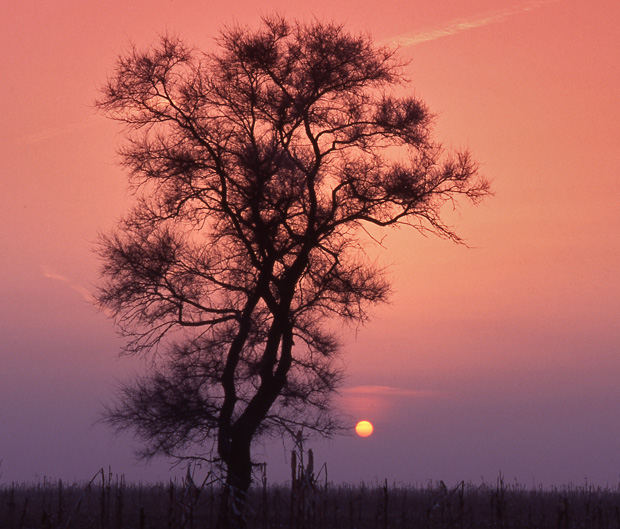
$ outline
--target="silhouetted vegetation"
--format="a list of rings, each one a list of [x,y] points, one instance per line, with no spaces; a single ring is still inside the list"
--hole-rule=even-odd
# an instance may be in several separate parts
[[[294,529],[478,529],[482,528],[599,529],[620,527],[620,487],[603,488],[586,485],[544,489],[505,483],[501,475],[495,484],[460,483],[450,487],[440,481],[416,486],[385,483],[365,484],[335,484],[317,481],[309,475],[298,476],[286,485],[269,485],[266,479],[258,480],[248,493],[247,527],[259,529],[289,528]],[[44,528],[49,529],[174,529],[215,528],[220,484],[210,480],[197,484],[189,478],[155,485],[126,483],[122,476],[107,474],[102,470],[88,483],[70,484],[47,480],[35,485],[19,484],[0,485],[0,529]]]
[[[433,137],[433,116],[420,98],[396,93],[405,83],[401,65],[390,48],[375,46],[369,36],[352,34],[334,23],[291,23],[278,16],[264,19],[260,29],[233,27],[221,32],[216,53],[202,53],[171,37],[163,37],[159,45],[144,51],[133,49],[120,58],[97,106],[107,115],[125,124],[129,140],[120,153],[139,198],[113,234],[101,238],[102,282],[97,301],[129,339],[126,351],[152,357],[154,366],[146,375],[125,385],[106,417],[116,429],[132,429],[143,442],[145,456],[160,454],[183,458],[197,456],[219,462],[230,493],[227,519],[239,517],[252,476],[252,445],[260,436],[314,432],[329,436],[340,427],[331,414],[331,396],[341,380],[340,364],[333,362],[340,348],[336,320],[359,324],[367,318],[367,308],[385,300],[391,288],[383,270],[365,257],[364,243],[375,241],[366,229],[405,225],[457,241],[459,237],[442,219],[442,205],[463,199],[477,203],[489,194],[489,186],[467,151],[448,153]],[[244,526],[240,517],[231,526]]]

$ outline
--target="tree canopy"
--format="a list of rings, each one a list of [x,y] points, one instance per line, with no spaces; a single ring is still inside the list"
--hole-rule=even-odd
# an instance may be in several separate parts
[[[221,32],[216,53],[205,53],[189,47],[176,37],[163,37],[157,46],[144,50],[133,49],[121,57],[97,105],[105,114],[127,125],[127,141],[120,154],[139,198],[114,232],[103,237],[99,248],[103,263],[99,304],[114,316],[129,340],[128,352],[154,355],[159,359],[145,376],[125,386],[107,419],[118,428],[134,428],[145,443],[145,454],[177,455],[196,446],[213,446],[217,458],[225,465],[228,486],[245,492],[251,481],[251,443],[262,434],[305,428],[329,435],[332,429],[330,398],[342,375],[334,361],[340,345],[332,321],[364,321],[369,307],[387,298],[390,284],[383,271],[367,259],[360,241],[365,227],[406,225],[458,241],[458,235],[440,219],[443,204],[462,198],[478,203],[490,190],[467,151],[447,152],[432,137],[433,116],[419,97],[397,95],[407,90],[402,66],[392,49],[376,47],[368,36],[352,34],[335,23],[297,23],[273,16],[256,29],[234,27]]]

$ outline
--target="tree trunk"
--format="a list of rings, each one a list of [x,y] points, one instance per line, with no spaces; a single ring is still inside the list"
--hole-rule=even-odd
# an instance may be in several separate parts
[[[229,455],[224,459],[226,467],[226,479],[221,501],[218,527],[222,529],[245,529],[247,525],[245,516],[246,512],[247,495],[252,479],[252,465],[250,451],[251,439],[231,443]]]

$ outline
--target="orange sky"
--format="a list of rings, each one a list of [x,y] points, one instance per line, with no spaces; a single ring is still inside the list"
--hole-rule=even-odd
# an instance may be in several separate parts
[[[132,464],[130,441],[113,438],[104,427],[92,425],[117,380],[136,363],[116,359],[119,344],[109,321],[89,307],[87,291],[97,281],[97,264],[91,248],[99,230],[107,230],[130,202],[122,169],[115,164],[115,148],[122,138],[114,124],[95,114],[91,106],[118,53],[130,43],[149,44],[166,30],[206,49],[223,23],[256,23],[260,15],[278,11],[290,17],[332,19],[371,33],[379,43],[399,42],[413,87],[437,114],[437,134],[448,145],[469,147],[493,181],[495,196],[478,209],[467,206],[449,215],[470,247],[462,247],[404,230],[391,232],[379,257],[391,265],[395,294],[366,327],[350,332],[343,358],[349,375],[342,399],[343,410],[374,422],[376,432],[369,438],[346,437],[314,446],[335,480],[386,479],[410,482],[494,479],[499,471],[524,483],[616,483],[620,470],[617,440],[620,436],[620,214],[620,37],[620,4],[611,0],[590,4],[574,0],[369,1],[263,2],[224,2],[215,6],[203,0],[115,1],[94,3],[72,0],[6,0],[0,21],[2,125],[0,129],[0,243],[0,362],[0,481],[31,480],[43,475],[84,479],[105,465],[134,477],[166,476],[164,465],[146,468]],[[281,445],[267,448],[275,480],[285,460]]]

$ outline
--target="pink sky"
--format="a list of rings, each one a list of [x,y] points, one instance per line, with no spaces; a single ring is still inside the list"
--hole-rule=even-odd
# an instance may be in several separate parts
[[[395,293],[391,303],[377,310],[368,326],[348,332],[343,359],[349,374],[340,404],[346,412],[375,423],[375,433],[366,440],[351,436],[311,445],[334,481],[384,480],[413,483],[494,480],[500,472],[525,484],[617,483],[620,475],[620,106],[618,91],[620,84],[620,3],[610,0],[590,4],[575,0],[505,1],[478,0],[362,1],[284,1],[210,3],[196,0],[113,1],[93,3],[77,0],[7,0],[0,20],[2,125],[0,129],[0,239],[2,250],[0,265],[0,483],[46,476],[89,480],[102,465],[133,479],[166,478],[168,466],[163,462],[146,467],[132,461],[132,441],[93,424],[117,381],[139,367],[135,361],[117,358],[119,343],[110,321],[90,307],[87,292],[97,281],[97,262],[91,251],[98,232],[108,230],[131,200],[114,151],[122,138],[116,125],[95,114],[91,106],[118,53],[131,42],[146,46],[164,32],[176,33],[197,46],[209,48],[223,23],[256,23],[261,15],[278,11],[292,18],[332,19],[371,33],[378,42],[400,42],[413,88],[437,114],[437,134],[446,144],[469,147],[494,183],[495,196],[480,207],[447,213],[469,245],[469,249],[405,230],[391,232],[379,257],[391,265]],[[264,448],[272,479],[285,479],[287,466],[281,442]]]

